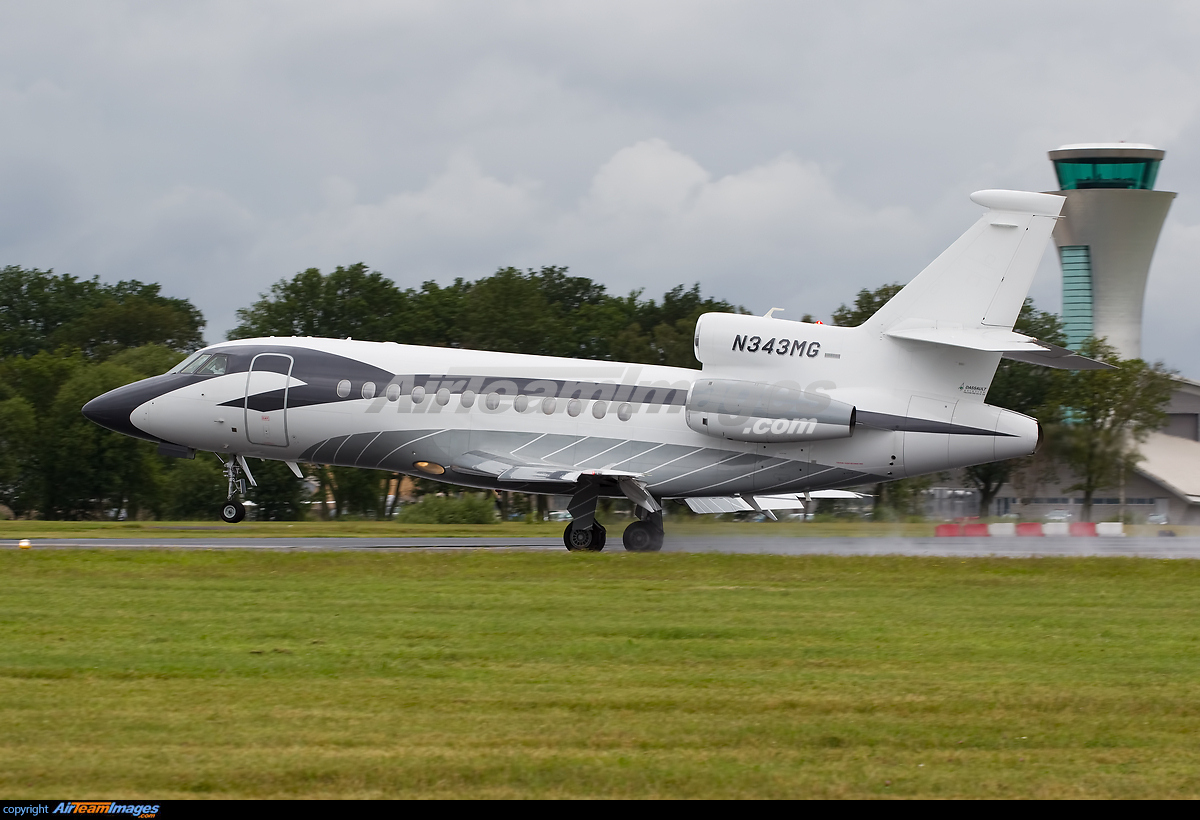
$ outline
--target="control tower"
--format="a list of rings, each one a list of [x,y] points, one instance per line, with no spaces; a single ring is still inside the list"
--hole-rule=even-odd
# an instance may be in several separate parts
[[[1143,303],[1148,271],[1162,226],[1176,193],[1153,190],[1159,166],[1166,152],[1144,144],[1123,143],[1069,144],[1049,152],[1061,189],[1052,193],[1065,196],[1067,201],[1053,233],[1062,266],[1063,298],[1063,322],[1069,348],[1076,349],[1090,336],[1106,338],[1122,358],[1140,358]]]

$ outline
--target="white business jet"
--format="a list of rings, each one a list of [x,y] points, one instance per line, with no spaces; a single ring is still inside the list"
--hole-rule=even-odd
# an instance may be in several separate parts
[[[747,315],[708,313],[697,322],[694,345],[702,370],[373,342],[316,338],[262,338],[224,342],[206,347],[166,374],[113,390],[83,407],[84,416],[109,429],[159,443],[159,453],[184,457],[211,450],[223,461],[230,494],[221,517],[232,524],[246,515],[238,497],[254,479],[247,458],[285,460],[299,477],[301,463],[381,469],[476,488],[572,496],[564,542],[570,550],[601,550],[607,533],[594,518],[598,497],[625,497],[634,503],[638,518],[623,531],[624,547],[633,551],[657,551],[663,544],[662,502],[674,498],[703,513],[802,509],[806,499],[860,485],[1031,454],[1039,439],[1039,425],[1030,417],[983,403],[1001,357],[1071,369],[1108,367],[1012,330],[1065,199],[1040,193],[988,190],[971,196],[986,212],[972,227],[862,326],[848,328]]]

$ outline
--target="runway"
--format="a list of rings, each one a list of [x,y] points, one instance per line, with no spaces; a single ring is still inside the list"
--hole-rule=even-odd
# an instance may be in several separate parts
[[[700,553],[855,556],[892,555],[935,557],[1068,557],[1099,556],[1168,559],[1200,559],[1200,537],[1155,538],[1055,537],[904,538],[730,537],[691,534],[673,537],[669,533],[663,553]],[[560,538],[524,538],[502,537],[474,538],[194,538],[176,539],[134,538],[122,539],[32,539],[32,549],[78,549],[247,550],[293,551],[299,552],[374,551],[395,552],[421,550],[553,551],[566,553]],[[612,538],[605,551],[622,553],[620,538]],[[0,539],[0,548],[17,549],[18,541]]]

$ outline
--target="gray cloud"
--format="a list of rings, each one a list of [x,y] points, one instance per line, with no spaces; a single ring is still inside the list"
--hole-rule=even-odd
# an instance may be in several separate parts
[[[210,319],[210,340],[233,324],[233,312],[275,281],[306,267],[366,262],[408,287],[428,278],[479,277],[502,265],[564,264],[619,291],[642,286],[652,294],[683,281],[760,311],[775,305],[825,315],[860,288],[910,278],[975,219],[968,192],[985,187],[1051,188],[1055,183],[1044,151],[1066,142],[1127,139],[1167,148],[1159,186],[1179,192],[1152,271],[1146,310],[1145,351],[1200,379],[1199,281],[1192,268],[1200,248],[1200,161],[1190,149],[1197,137],[1200,13],[1190,4],[1142,4],[1135,18],[1119,3],[1007,3],[1003,8],[947,3],[692,2],[491,2],[85,3],[9,4],[0,9],[0,263],[51,267],[79,275],[154,280],[196,302]],[[1040,304],[1058,307],[1058,265],[1048,256],[1033,290]]]

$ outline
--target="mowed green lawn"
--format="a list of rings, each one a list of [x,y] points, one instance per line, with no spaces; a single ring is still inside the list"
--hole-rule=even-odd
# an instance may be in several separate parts
[[[1200,794],[1200,562],[1126,559],[1034,560],[455,552],[286,554],[237,552],[19,551],[0,550],[0,797],[710,797],[1180,797]]]

